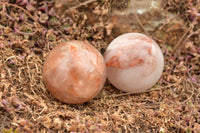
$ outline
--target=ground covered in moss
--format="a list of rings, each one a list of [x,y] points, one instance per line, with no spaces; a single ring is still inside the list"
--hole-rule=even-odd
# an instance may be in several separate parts
[[[130,1],[126,0],[41,0],[1,0],[0,5],[0,132],[6,133],[31,132],[91,132],[148,132],[177,132],[200,133],[200,0],[170,0],[162,1],[163,12],[169,12],[178,15],[184,24],[184,28],[177,25],[172,25],[165,28],[165,31],[170,31],[180,33],[172,36],[178,41],[172,43],[166,39],[157,37],[153,32],[149,32],[145,28],[145,22],[142,17],[135,14],[139,27],[134,28],[130,28],[128,23],[124,29],[119,17],[129,17],[131,13],[126,13]],[[103,54],[107,45],[118,35],[130,31],[135,32],[139,32],[150,35],[160,46],[164,55],[165,63],[163,74],[159,81],[149,92],[137,94],[128,94],[120,91],[115,88],[107,81],[103,89],[98,96],[86,103],[79,105],[70,105],[62,103],[57,100],[52,96],[44,85],[42,77],[43,65],[46,55],[57,45],[61,42],[75,39],[76,40],[88,41],[94,46]],[[112,15],[114,9],[126,12],[120,15]],[[163,28],[167,23],[163,23],[156,30]],[[170,34],[166,33],[164,35],[167,39]],[[178,31],[183,28],[182,32]]]

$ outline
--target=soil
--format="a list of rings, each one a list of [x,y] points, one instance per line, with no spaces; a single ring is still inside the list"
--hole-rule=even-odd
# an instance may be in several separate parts
[[[80,40],[89,42],[103,54],[108,44],[117,36],[130,30],[135,32],[148,33],[143,26],[143,21],[138,20],[141,25],[132,30],[129,23],[123,28],[119,22],[120,16],[113,15],[113,10],[123,11],[129,7],[129,0],[123,0],[57,0],[61,7],[55,7],[55,0],[2,0],[0,3],[0,132],[4,133],[33,132],[45,132],[49,133],[54,132],[109,132],[157,132],[170,133],[175,132],[200,133],[200,51],[200,0],[167,0],[163,1],[162,6],[163,10],[177,15],[180,17],[186,26],[183,34],[175,36],[179,40],[172,45],[166,41],[159,39],[153,34],[151,36],[160,46],[164,55],[165,61],[164,70],[162,76],[156,85],[147,92],[138,94],[123,93],[115,88],[107,81],[104,87],[97,97],[81,105],[70,105],[60,102],[52,96],[44,84],[42,76],[44,60],[49,52],[57,45],[61,42],[72,40]],[[64,4],[61,2],[68,2],[68,5]],[[166,38],[169,35],[165,33]],[[172,26],[171,28],[177,28]]]

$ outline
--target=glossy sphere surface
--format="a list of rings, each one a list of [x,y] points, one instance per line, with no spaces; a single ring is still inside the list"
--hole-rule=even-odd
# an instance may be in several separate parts
[[[45,83],[51,94],[61,101],[66,103],[73,104],[77,104],[85,102],[91,99],[96,96],[103,87],[105,82],[106,76],[106,70],[105,63],[103,57],[98,50],[91,45],[85,42],[79,41],[71,41],[65,42],[60,44],[53,49],[48,55],[44,64],[43,73],[43,78]]]
[[[107,48],[105,53],[104,56],[107,68],[107,76],[110,82],[117,88],[123,91],[128,92],[136,93],[143,92],[148,89],[152,87],[159,79],[162,73],[164,64],[164,59],[161,50],[154,40],[143,34],[139,33],[128,33],[121,35],[112,41]]]

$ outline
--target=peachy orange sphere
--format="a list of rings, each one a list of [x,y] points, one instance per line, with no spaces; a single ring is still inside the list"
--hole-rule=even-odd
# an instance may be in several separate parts
[[[74,40],[75,41],[64,42],[55,47],[49,54],[46,59],[44,64],[43,73],[43,78],[45,83],[51,94],[61,101],[70,104],[76,104],[83,103],[95,97],[100,91],[103,87],[106,79],[106,69],[104,59],[102,55],[100,54],[98,50],[88,43],[82,41],[78,41]]]

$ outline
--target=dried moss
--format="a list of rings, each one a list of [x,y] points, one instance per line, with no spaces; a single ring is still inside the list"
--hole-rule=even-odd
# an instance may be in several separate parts
[[[56,15],[56,20],[61,22],[55,24],[67,25],[67,28],[64,30],[52,25],[51,14],[45,24],[38,22],[41,13],[48,14],[53,6],[52,2],[47,1],[38,3],[38,1],[30,0],[29,2],[34,8],[30,9],[26,4],[13,0],[8,4],[2,1],[0,4],[0,95],[0,132],[67,132],[71,131],[76,132],[194,132],[198,133],[200,125],[200,76],[200,68],[199,64],[200,60],[199,32],[198,30],[199,24],[185,18],[185,23],[192,27],[180,43],[181,44],[176,51],[171,47],[158,41],[165,57],[165,66],[163,74],[160,80],[150,92],[138,94],[130,94],[124,93],[116,89],[107,81],[103,89],[95,99],[81,105],[70,105],[62,103],[55,99],[49,92],[43,83],[42,74],[43,63],[46,56],[52,48],[61,42],[72,39],[87,40],[99,50],[104,51],[107,45],[118,33],[112,32],[112,28],[108,26],[111,23],[109,15],[108,7],[113,7],[116,1],[100,1],[81,6],[74,10],[67,12],[67,19]],[[175,5],[180,6],[187,7],[187,1],[176,3],[172,0],[168,0],[165,5],[166,10],[172,9],[179,13],[183,8],[174,8]],[[180,17],[187,18],[191,15],[186,14],[185,7]],[[75,5],[82,2],[78,0],[71,5]],[[111,30],[111,35],[107,34],[106,30]],[[22,14],[26,15],[26,19],[22,19]],[[96,18],[90,18],[90,16],[99,16]],[[194,0],[194,8],[197,4]],[[86,13],[87,9],[92,11]],[[27,12],[22,11],[24,8]],[[35,9],[34,13],[31,9]],[[51,21],[50,26],[48,21]]]

